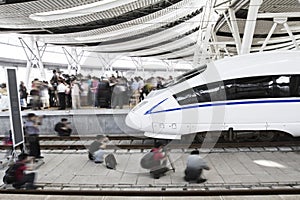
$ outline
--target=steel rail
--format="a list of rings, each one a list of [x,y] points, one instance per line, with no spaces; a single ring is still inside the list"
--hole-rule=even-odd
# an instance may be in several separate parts
[[[287,188],[265,189],[232,189],[205,190],[201,190],[201,187],[199,187],[199,190],[167,190],[167,188],[162,188],[162,190],[154,191],[148,190],[135,191],[137,190],[118,190],[120,191],[112,190],[66,190],[68,189],[60,190],[25,190],[3,189],[0,190],[0,194],[23,194],[46,195],[57,195],[80,196],[138,196],[226,196],[231,195],[229,196],[260,195],[300,195],[300,188]]]
[[[205,146],[213,146],[213,148],[254,148],[277,147],[300,147],[300,141],[281,141],[279,142],[250,142],[228,143],[205,143]],[[107,145],[107,149],[141,149],[141,150],[145,149],[149,149],[153,148],[154,143],[144,144],[143,140],[141,140],[140,144],[132,144],[133,140],[130,143],[126,144],[109,144]],[[90,145],[78,144],[42,144],[40,145],[41,149],[51,149],[49,150],[61,149],[65,150],[70,149],[77,150],[86,149]],[[167,148],[172,149],[178,149],[182,148],[186,149],[187,148],[191,149],[198,148],[202,148],[202,144],[191,144],[191,145],[182,143],[184,144],[175,144],[167,145]],[[12,147],[9,145],[0,145],[0,149],[9,149]]]

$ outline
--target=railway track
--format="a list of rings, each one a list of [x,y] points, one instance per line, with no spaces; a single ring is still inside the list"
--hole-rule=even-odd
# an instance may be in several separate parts
[[[192,144],[181,142],[173,142],[166,147],[171,149],[190,148],[199,148],[212,147],[216,149],[219,148],[249,148],[272,147],[300,147],[300,140],[289,140],[289,141],[257,142],[216,142],[218,143],[210,142],[206,142],[205,144],[199,143],[192,143]],[[53,150],[57,149],[68,150],[66,149],[79,150],[86,149],[91,143],[94,139],[94,136],[72,136],[68,137],[46,136],[41,136],[40,139],[41,149],[48,149]],[[131,136],[109,136],[110,141],[107,146],[107,149],[139,149],[141,150],[146,149],[150,149],[153,147],[156,140],[148,138],[139,138]],[[12,147],[8,145],[0,144],[0,149],[8,149]],[[0,139],[4,139],[1,136]]]
[[[299,183],[286,183],[288,184],[270,183],[267,185],[262,184],[258,185],[252,184],[247,184],[239,185],[232,183],[234,184],[204,184],[202,187],[189,185],[180,185],[174,186],[168,185],[160,186],[138,185],[140,186],[125,185],[119,186],[121,185],[83,185],[71,186],[60,184],[59,185],[53,184],[38,184],[39,188],[38,190],[17,190],[3,186],[0,189],[0,194],[23,194],[46,195],[57,195],[80,196],[99,196],[103,195],[108,196],[173,196],[209,196],[232,195],[242,196],[243,195],[300,195]],[[150,190],[145,189],[150,187]]]

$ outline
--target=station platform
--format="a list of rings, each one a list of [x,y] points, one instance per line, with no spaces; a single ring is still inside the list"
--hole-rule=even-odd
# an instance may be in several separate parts
[[[55,124],[59,122],[63,118],[67,118],[70,123],[71,121],[72,133],[74,135],[80,135],[113,134],[129,134],[133,135],[142,133],[127,126],[125,122],[125,119],[129,111],[129,108],[119,109],[109,109],[90,107],[86,107],[79,109],[75,110],[71,109],[61,110],[57,110],[57,108],[54,108],[42,110],[28,110],[20,111],[24,122],[27,120],[26,117],[28,113],[34,113],[39,116],[43,116],[42,119],[42,123],[39,127],[41,135],[56,135],[54,130]],[[0,112],[0,134],[4,134],[6,132],[11,129],[9,115],[9,110],[4,112]]]
[[[282,150],[270,151],[272,150],[258,151],[240,151],[232,152],[228,151],[220,152],[208,152],[202,149],[201,155],[212,169],[208,171],[204,170],[203,176],[207,179],[207,182],[199,184],[185,182],[183,179],[185,166],[190,150],[174,149],[170,154],[176,170],[167,172],[166,176],[156,179],[151,178],[148,171],[140,167],[140,160],[144,153],[139,150],[118,150],[107,150],[107,153],[113,153],[116,157],[118,163],[116,171],[108,169],[102,164],[96,164],[88,159],[86,150],[46,150],[42,151],[45,163],[36,170],[37,174],[37,184],[45,185],[43,190],[60,191],[113,191],[117,192],[136,191],[167,191],[175,193],[179,191],[192,191],[243,190],[252,191],[266,189],[270,190],[279,188],[300,189],[299,154],[293,151]],[[5,168],[0,171],[0,178],[4,175]],[[220,199],[218,198],[206,198],[207,199]],[[276,197],[271,199],[282,199]],[[283,199],[291,199],[288,197]]]

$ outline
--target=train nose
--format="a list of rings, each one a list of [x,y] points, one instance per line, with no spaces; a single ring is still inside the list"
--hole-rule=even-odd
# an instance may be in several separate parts
[[[142,123],[141,118],[136,114],[131,112],[130,111],[126,117],[125,121],[126,125],[134,129],[141,129],[142,127]]]

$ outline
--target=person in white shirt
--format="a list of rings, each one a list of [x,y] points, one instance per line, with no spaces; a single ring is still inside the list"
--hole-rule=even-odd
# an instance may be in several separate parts
[[[59,106],[60,104],[59,110],[65,110],[66,106],[66,96],[65,98],[66,89],[67,89],[65,85],[62,80],[58,80],[58,85],[57,89],[59,101]]]
[[[9,106],[9,101],[6,85],[6,83],[2,83],[4,84],[0,84],[0,109],[1,109],[0,111],[4,111],[8,110]]]
[[[188,156],[186,169],[185,170],[185,178],[184,176],[185,181],[192,182],[201,183],[206,181],[206,179],[201,178],[202,171],[203,169],[208,170],[210,169],[205,161],[200,157],[199,152],[198,150],[194,150],[190,153],[192,154]]]
[[[142,90],[145,85],[144,81],[141,77],[137,77],[139,78],[138,85],[138,89],[141,90]]]
[[[48,83],[47,81],[43,81],[41,86],[40,89],[40,93],[41,97],[40,97],[42,105],[43,108],[46,109],[50,107],[49,99],[49,95],[48,88],[49,90]]]
[[[81,108],[80,97],[80,86],[79,84],[76,80],[72,82],[71,87],[71,91],[72,105],[72,109],[77,109]]]

